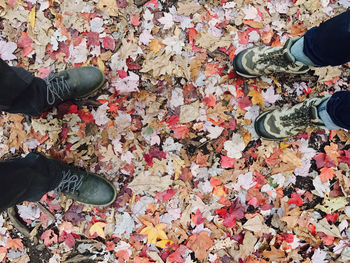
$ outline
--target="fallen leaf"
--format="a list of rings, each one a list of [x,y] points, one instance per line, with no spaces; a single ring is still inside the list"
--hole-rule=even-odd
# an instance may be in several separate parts
[[[203,231],[198,234],[195,234],[189,237],[187,244],[188,248],[195,252],[195,257],[199,259],[202,263],[206,257],[208,253],[208,249],[212,247],[214,243],[213,242],[209,235],[206,231]]]

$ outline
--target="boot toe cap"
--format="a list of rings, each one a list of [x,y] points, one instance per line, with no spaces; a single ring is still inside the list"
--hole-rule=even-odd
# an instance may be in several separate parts
[[[271,111],[266,111],[258,116],[255,121],[254,123],[254,127],[257,134],[264,139],[271,140],[282,140],[285,138],[279,138],[274,136],[268,132],[265,128],[264,123],[267,116]]]
[[[87,204],[99,206],[107,206],[113,203],[116,197],[117,193],[114,185],[105,179],[97,175],[93,174],[89,174],[89,178],[84,182],[79,192],[79,196],[75,198],[78,201]]]
[[[105,81],[105,76],[104,74],[99,68],[90,66],[87,66],[83,67],[75,68],[70,72],[69,73],[69,79],[70,77],[72,83],[76,83],[75,88],[77,97],[80,98],[85,97],[90,95],[96,91],[104,85]]]
[[[258,77],[257,75],[253,75],[248,72],[245,68],[242,61],[243,61],[243,57],[246,53],[249,50],[247,49],[238,53],[235,57],[233,61],[233,66],[237,74],[243,77],[248,78],[253,78]]]

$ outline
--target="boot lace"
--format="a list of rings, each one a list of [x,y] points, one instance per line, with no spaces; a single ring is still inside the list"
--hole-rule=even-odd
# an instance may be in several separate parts
[[[271,53],[267,55],[266,54],[262,54],[260,58],[257,62],[257,63],[265,65],[266,64],[271,65],[275,65],[283,68],[288,66],[293,65],[293,63],[287,60],[284,56],[283,50],[282,49],[280,50],[275,52],[271,54]]]
[[[312,104],[309,105],[305,104],[300,107],[301,108],[296,108],[293,113],[290,114],[286,116],[282,116],[280,119],[283,126],[293,126],[297,128],[300,128],[300,130],[304,129],[305,126],[309,126],[313,124],[313,122],[312,122],[314,119],[312,115]]]
[[[73,193],[77,191],[78,191],[82,184],[82,182],[83,176],[79,176],[75,174],[72,174],[71,171],[63,171],[63,175],[62,179],[60,183],[54,190],[55,195],[58,199],[59,194],[63,192],[69,192]]]
[[[44,80],[47,86],[47,102],[50,106],[51,105],[55,104],[56,100],[59,99],[62,101],[64,100],[63,97],[68,94],[70,93],[70,87],[66,80],[63,76],[57,76],[54,71],[49,73],[49,74]]]

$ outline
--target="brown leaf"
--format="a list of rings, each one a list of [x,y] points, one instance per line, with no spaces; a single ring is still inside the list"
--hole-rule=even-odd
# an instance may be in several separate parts
[[[248,20],[244,20],[246,21],[243,21],[243,23],[253,28],[257,28],[260,29],[264,28],[264,26],[261,22]]]
[[[207,231],[202,231],[201,233],[192,235],[189,239],[187,243],[187,247],[193,251],[195,252],[195,256],[201,261],[203,262],[203,261],[206,257],[208,253],[208,249],[212,247],[213,245],[214,244],[209,235]]]
[[[263,256],[270,259],[270,262],[274,261],[279,262],[283,261],[285,258],[285,253],[281,250],[277,249],[273,246],[271,246],[271,251],[266,251],[268,250],[263,251],[262,254]]]

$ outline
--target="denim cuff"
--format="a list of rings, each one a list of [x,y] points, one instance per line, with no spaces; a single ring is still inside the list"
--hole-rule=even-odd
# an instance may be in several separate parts
[[[295,58],[298,61],[306,65],[311,66],[317,66],[305,55],[303,51],[304,45],[304,37],[301,37],[300,39],[295,42],[291,48],[291,53]]]
[[[318,114],[320,118],[324,123],[327,129],[334,130],[341,129],[341,127],[337,126],[332,120],[330,116],[327,111],[327,104],[330,98],[329,98],[325,100],[317,107],[318,110]]]

